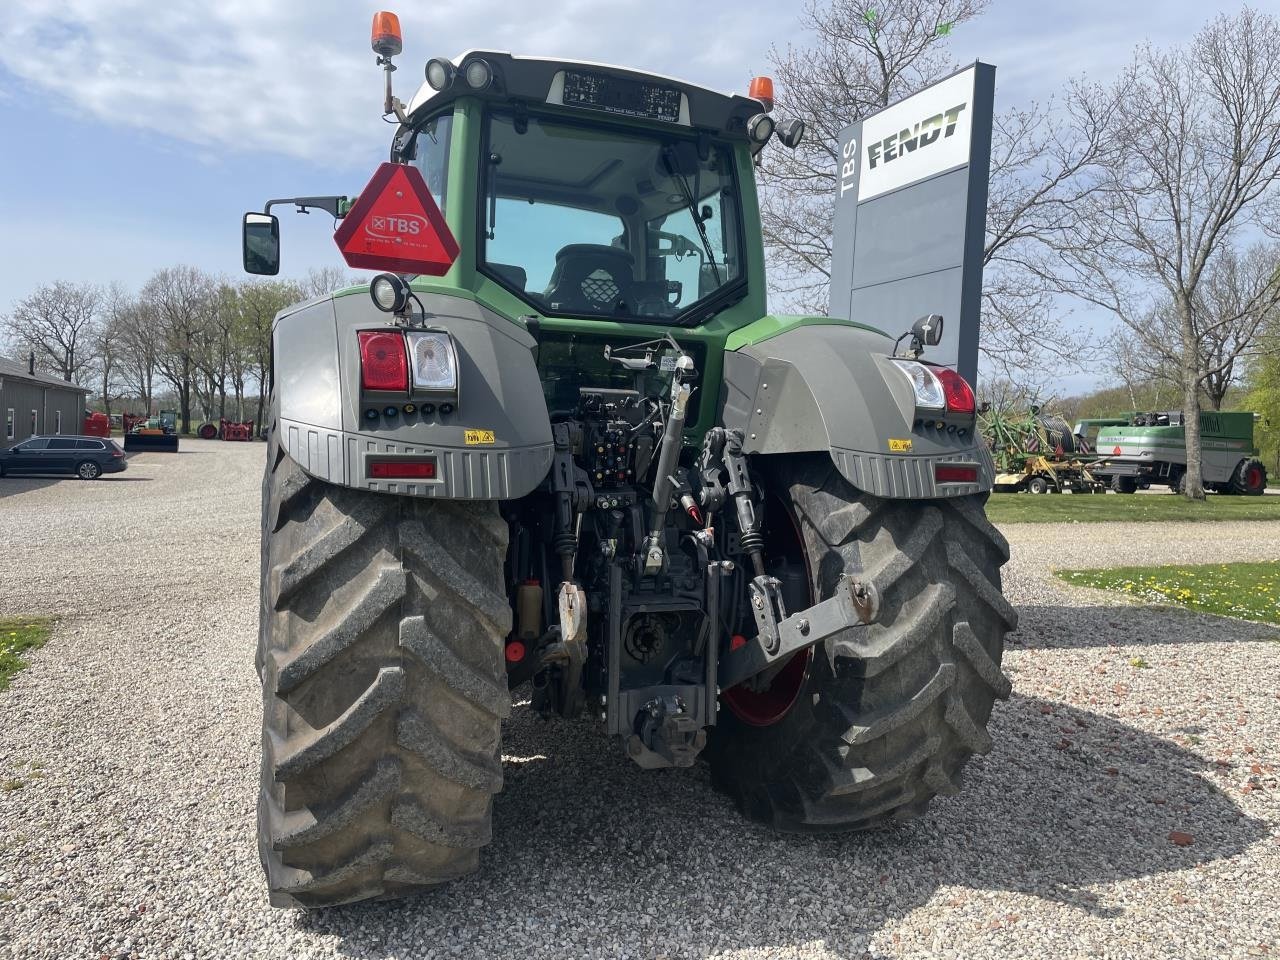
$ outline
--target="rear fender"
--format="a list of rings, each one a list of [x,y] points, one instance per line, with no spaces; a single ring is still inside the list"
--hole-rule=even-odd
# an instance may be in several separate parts
[[[994,466],[987,448],[975,432],[976,422],[957,425],[955,430],[918,427],[911,384],[889,360],[894,342],[877,331],[845,324],[810,323],[725,354],[721,422],[743,432],[747,453],[778,454],[827,451],[844,478],[863,491],[885,498],[939,498],[968,495],[992,489]],[[978,483],[936,483],[935,467],[940,464],[977,465]]]
[[[549,471],[553,448],[549,418],[532,352],[534,341],[523,328],[468,299],[420,292],[429,326],[446,328],[454,339],[458,354],[459,398],[455,412],[365,419],[366,409],[386,409],[388,401],[362,402],[357,329],[391,326],[390,316],[376,309],[367,296],[357,294],[319,299],[278,315],[273,328],[274,397],[281,445],[306,473],[334,484],[403,495],[461,499],[515,499],[532,491]],[[373,456],[436,456],[438,476],[433,481],[378,480],[368,477],[367,460]]]

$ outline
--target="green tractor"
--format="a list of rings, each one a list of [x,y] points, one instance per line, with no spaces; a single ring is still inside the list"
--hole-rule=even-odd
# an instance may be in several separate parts
[[[798,122],[775,122],[766,90],[734,96],[629,69],[477,50],[426,64],[427,83],[407,107],[390,95],[390,58],[401,51],[395,23],[379,14],[374,47],[388,73],[386,109],[397,121],[389,163],[353,205],[336,196],[279,201],[333,212],[349,262],[386,269],[369,283],[286,309],[274,320],[267,463],[262,491],[261,621],[257,665],[265,696],[258,840],[273,905],[319,907],[410,892],[473,872],[490,834],[491,799],[502,787],[501,735],[514,687],[529,684],[532,709],[548,717],[596,717],[629,758],[646,770],[708,763],[713,782],[750,818],[787,832],[859,831],[921,814],[935,794],[955,794],[968,758],[991,748],[987,725],[994,701],[1011,690],[1000,668],[1004,638],[1017,619],[1000,586],[1008,546],[983,515],[994,468],[976,430],[973,391],[955,371],[923,360],[938,325],[917,320],[907,348],[864,322],[769,314],[755,175],[759,151],[799,142]],[[279,269],[279,224],[267,208],[245,217],[245,267],[267,275]]]

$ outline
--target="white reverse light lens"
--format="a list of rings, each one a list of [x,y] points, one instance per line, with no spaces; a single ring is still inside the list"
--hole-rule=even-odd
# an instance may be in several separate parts
[[[914,391],[917,409],[936,410],[945,410],[945,394],[941,383],[927,366],[914,361],[895,359],[891,361],[908,376]]]
[[[489,85],[492,79],[492,71],[488,63],[483,60],[473,60],[466,68],[465,75],[466,81],[471,88],[479,90],[483,89]]]
[[[458,386],[456,353],[452,339],[448,333],[429,331],[409,334],[409,344],[412,361],[412,375],[415,388],[436,391],[456,391]]]

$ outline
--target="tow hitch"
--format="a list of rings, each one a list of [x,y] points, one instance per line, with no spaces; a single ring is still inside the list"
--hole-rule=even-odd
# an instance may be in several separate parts
[[[774,612],[774,606],[761,595],[753,593],[751,606],[757,623],[757,636],[742,647],[724,654],[720,663],[720,682],[723,689],[732,687],[744,680],[767,671],[776,664],[796,653],[847,630],[863,628],[876,620],[879,613],[879,596],[873,585],[855,579],[845,573],[840,579],[832,596],[806,609],[778,620]]]

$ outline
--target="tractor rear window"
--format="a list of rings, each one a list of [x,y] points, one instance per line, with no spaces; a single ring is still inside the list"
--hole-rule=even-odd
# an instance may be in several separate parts
[[[675,323],[696,308],[741,286],[743,258],[733,155],[728,147],[644,131],[496,114],[488,120],[483,176],[486,199],[481,210],[482,262],[485,273],[545,314]]]

